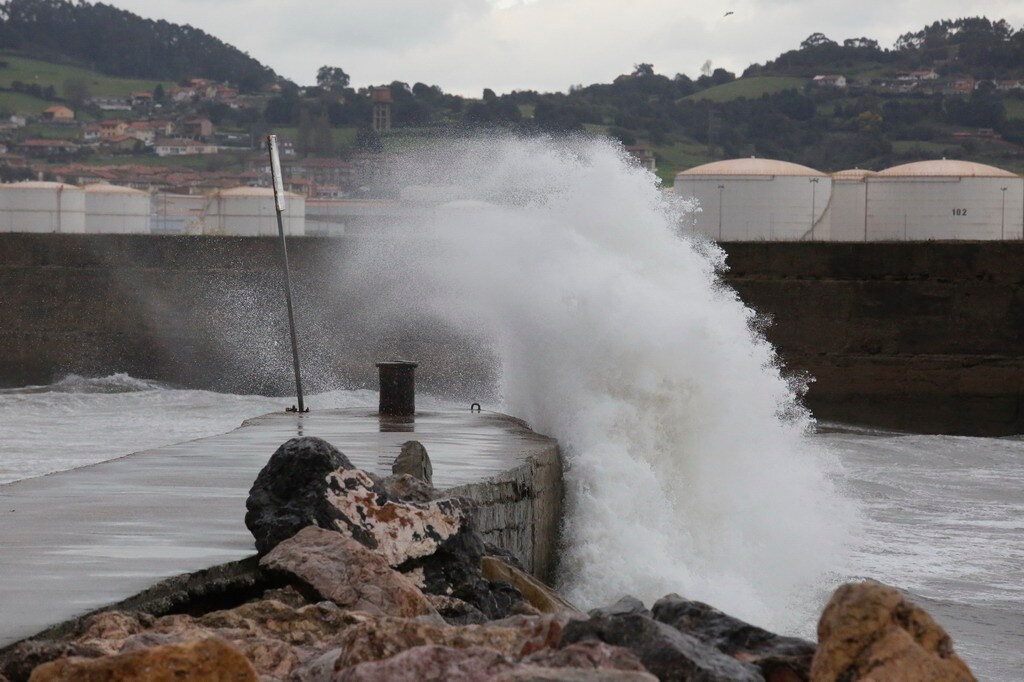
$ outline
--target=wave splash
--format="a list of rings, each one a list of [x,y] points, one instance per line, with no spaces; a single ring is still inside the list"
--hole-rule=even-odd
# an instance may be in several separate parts
[[[442,324],[480,339],[500,364],[502,407],[560,440],[566,462],[567,510],[559,572],[562,590],[586,608],[631,594],[648,602],[672,591],[712,603],[741,617],[778,629],[803,630],[845,548],[851,511],[830,483],[833,460],[806,438],[813,420],[799,404],[794,385],[781,375],[775,351],[755,329],[757,318],[718,277],[725,256],[717,247],[684,237],[679,226],[693,206],[676,203],[657,188],[653,176],[632,164],[615,144],[585,139],[568,141],[507,139],[461,140],[402,163],[393,170],[396,187],[427,183],[446,186],[445,195],[457,198],[386,246],[378,243],[363,253],[358,276],[387,292],[392,316],[429,313]]]

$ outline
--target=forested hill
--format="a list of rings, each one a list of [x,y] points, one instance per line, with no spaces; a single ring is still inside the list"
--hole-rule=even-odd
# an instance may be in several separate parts
[[[67,0],[7,0],[0,3],[0,49],[16,49],[45,56],[57,55],[83,62],[99,72],[118,76],[177,81],[184,78],[199,77],[236,84],[242,91],[252,91],[278,79],[274,71],[236,48],[196,28],[146,19],[106,4],[82,2],[75,4]]]

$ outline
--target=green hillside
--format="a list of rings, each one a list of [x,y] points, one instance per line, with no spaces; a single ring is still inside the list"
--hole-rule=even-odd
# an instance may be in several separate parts
[[[707,100],[715,102],[723,102],[730,101],[743,97],[750,99],[759,98],[765,94],[775,94],[785,90],[800,89],[807,83],[807,79],[794,77],[756,76],[742,78],[695,93],[684,98],[692,101]]]
[[[88,69],[70,65],[54,63],[12,54],[0,54],[0,88],[10,89],[16,80],[29,85],[38,85],[43,88],[50,86],[54,88],[58,97],[62,96],[65,85],[69,80],[80,80],[85,82],[91,96],[120,96],[139,91],[151,91],[159,81],[166,90],[174,86],[174,82],[122,78],[104,75]]]

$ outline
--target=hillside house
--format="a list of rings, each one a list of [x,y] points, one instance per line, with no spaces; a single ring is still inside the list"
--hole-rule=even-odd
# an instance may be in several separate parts
[[[974,79],[959,79],[946,84],[942,89],[943,94],[971,94],[975,89],[977,84]]]
[[[844,75],[826,74],[814,76],[812,80],[813,84],[820,87],[841,88],[847,88],[847,81]]]
[[[103,111],[131,111],[132,107],[129,99],[125,97],[92,97],[89,101],[98,108]]]
[[[74,121],[75,117],[74,111],[67,107],[60,105],[56,105],[45,108],[41,115],[42,120],[60,123],[69,123]]]
[[[157,131],[153,124],[147,121],[135,121],[130,123],[126,135],[142,142],[148,145],[152,145],[155,141],[157,135]]]
[[[119,137],[124,137],[129,129],[129,124],[125,121],[117,119],[113,120],[100,121],[100,139],[109,139]]]
[[[158,139],[154,144],[154,149],[157,155],[162,157],[171,156],[202,155],[217,154],[219,151],[219,146],[212,144],[208,144],[198,141],[190,139]]]
[[[204,140],[213,136],[214,127],[211,121],[205,118],[198,118],[185,121],[183,128],[183,132],[185,136],[197,140]]]
[[[89,124],[82,127],[82,139],[86,142],[92,142],[101,139],[101,133],[102,127],[98,124]]]
[[[354,174],[354,166],[350,163],[339,159],[327,158],[308,158],[304,159],[291,159],[284,162],[284,173],[289,176],[306,178],[318,185],[343,185],[351,179]]]
[[[19,151],[26,156],[33,157],[51,157],[74,153],[80,148],[77,144],[66,140],[48,139],[30,139],[22,142],[18,145]]]

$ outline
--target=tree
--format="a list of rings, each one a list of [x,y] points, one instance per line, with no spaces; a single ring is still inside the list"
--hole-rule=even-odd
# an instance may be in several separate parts
[[[333,67],[325,65],[319,68],[317,72],[316,81],[317,85],[326,91],[335,92],[340,91],[349,86],[350,78],[340,67]]]
[[[160,103],[164,102],[166,98],[166,94],[163,86],[161,83],[157,83],[153,90],[153,98],[155,102]]]
[[[636,77],[654,76],[655,74],[653,65],[649,63],[641,63],[634,65],[632,75]]]
[[[822,33],[817,32],[812,34],[800,44],[800,49],[805,49],[824,46],[837,46],[836,42],[830,39]]]
[[[879,43],[875,40],[864,37],[859,38],[855,38],[845,39],[843,42],[843,47],[846,48],[878,50],[880,50]]]

